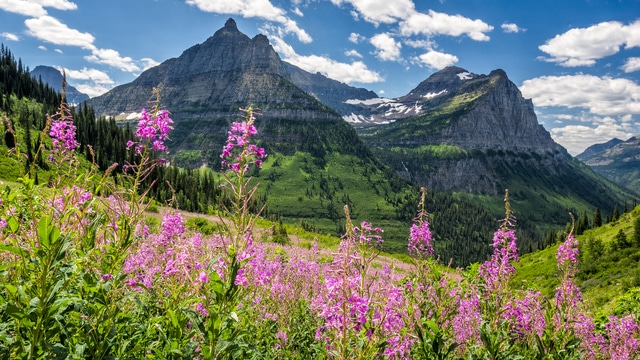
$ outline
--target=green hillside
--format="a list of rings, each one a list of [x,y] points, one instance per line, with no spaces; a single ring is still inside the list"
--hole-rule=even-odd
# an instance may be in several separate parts
[[[636,206],[634,210],[623,214],[617,219],[599,227],[587,230],[581,235],[577,236],[580,250],[580,260],[577,278],[577,284],[581,289],[587,306],[592,312],[608,314],[613,312],[616,308],[623,307],[628,300],[620,301],[627,294],[633,294],[636,288],[640,286],[640,222],[640,206]],[[539,290],[548,297],[553,297],[558,284],[556,255],[560,242],[540,251],[522,256],[518,265],[516,275],[512,284],[516,287],[532,287]]]

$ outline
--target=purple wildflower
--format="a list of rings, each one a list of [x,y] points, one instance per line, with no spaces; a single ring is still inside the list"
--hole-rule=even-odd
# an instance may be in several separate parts
[[[434,251],[432,243],[433,240],[428,221],[424,220],[421,224],[412,224],[410,231],[410,235],[408,245],[408,250],[410,255],[419,256],[424,256],[433,255]]]
[[[170,113],[166,110],[161,110],[154,117],[149,114],[146,109],[142,109],[135,136],[146,144],[150,144],[153,151],[160,152],[166,152],[168,149],[164,142],[164,141],[169,140],[168,134],[173,128],[171,125],[174,121],[169,117]],[[129,140],[126,145],[128,150],[135,145],[134,149],[139,155],[144,147],[145,146],[139,143]]]
[[[57,121],[52,121],[49,133],[52,140],[54,148],[51,151],[50,159],[51,161],[58,152],[64,156],[69,152],[73,152],[79,145],[75,138],[76,128],[71,120],[61,120]]]
[[[254,114],[257,109],[240,109],[247,114],[245,122],[233,122],[230,131],[228,131],[228,138],[221,154],[223,168],[225,167],[238,174],[243,175],[248,172],[250,163],[260,167],[262,163],[262,159],[266,157],[266,153],[264,149],[250,143],[249,138],[257,134],[257,130],[254,125]]]

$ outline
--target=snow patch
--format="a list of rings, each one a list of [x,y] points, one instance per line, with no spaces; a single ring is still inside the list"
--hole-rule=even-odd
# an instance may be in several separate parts
[[[135,120],[139,119],[142,115],[142,113],[133,112],[126,116],[125,120]]]
[[[442,95],[448,92],[447,89],[445,89],[441,91],[436,93],[428,93],[422,96],[423,98],[428,99],[434,98],[438,96]],[[460,75],[459,73],[458,76]]]
[[[363,115],[359,115],[352,113],[350,114],[352,115],[347,115],[343,116],[343,118],[346,122],[351,123],[361,123],[365,121],[365,119]]]
[[[460,80],[466,80],[473,79],[473,75],[471,73],[467,72],[461,72],[463,73],[458,73],[457,76],[458,76]]]
[[[344,103],[354,105],[362,104],[363,105],[374,105],[384,103],[393,102],[393,100],[385,98],[374,98],[365,100],[354,99],[350,99],[345,101]]]

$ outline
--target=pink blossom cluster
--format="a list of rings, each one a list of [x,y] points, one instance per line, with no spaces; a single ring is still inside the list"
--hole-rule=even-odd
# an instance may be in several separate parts
[[[169,117],[170,113],[166,110],[161,110],[154,116],[150,116],[146,109],[142,109],[141,115],[137,127],[135,135],[142,142],[127,141],[127,149],[129,149],[135,145],[134,149],[136,153],[141,154],[143,147],[150,144],[153,151],[162,151],[166,152],[168,149],[164,142],[169,139],[168,134],[173,128],[171,125],[174,121]]]
[[[546,327],[545,311],[543,307],[543,297],[540,292],[530,291],[526,293],[523,299],[513,301],[504,307],[503,318],[509,322],[509,326],[513,334],[517,337],[522,338],[526,338],[532,341],[535,339],[535,336],[541,337]]]
[[[72,152],[80,145],[76,140],[76,128],[71,120],[59,120],[51,122],[51,127],[49,133],[54,146],[49,157],[49,160],[53,161],[57,152],[64,156],[68,154],[68,152]]]
[[[510,276],[515,272],[515,268],[511,262],[518,261],[518,257],[516,241],[515,231],[511,230],[500,229],[494,233],[493,243],[494,251],[490,260],[481,265],[479,269],[479,276],[486,282],[489,291],[499,290],[503,289]]]
[[[424,219],[421,223],[417,224],[413,223],[410,229],[410,234],[408,244],[408,250],[410,255],[419,256],[421,257],[433,255],[434,251],[432,243],[433,241],[432,235],[429,226],[429,222]]]
[[[228,131],[228,138],[221,155],[223,168],[227,168],[233,172],[243,175],[248,172],[250,163],[260,167],[262,163],[262,159],[266,158],[266,153],[264,149],[250,143],[249,138],[257,134],[257,131],[254,124],[253,109],[248,110],[240,109],[249,113],[247,121],[241,122],[233,122],[230,131]]]

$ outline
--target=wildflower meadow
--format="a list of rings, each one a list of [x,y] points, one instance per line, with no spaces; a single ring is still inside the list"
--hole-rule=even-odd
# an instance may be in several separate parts
[[[640,331],[634,315],[596,319],[583,307],[580,289],[575,285],[579,244],[570,232],[556,254],[560,284],[553,299],[512,282],[517,259],[517,226],[506,193],[504,215],[490,243],[494,254],[484,263],[464,270],[448,268],[435,258],[424,188],[406,244],[411,261],[403,264],[381,261],[380,250],[385,231],[366,221],[354,224],[345,205],[346,230],[337,249],[322,249],[316,242],[308,248],[260,242],[256,222],[261,214],[252,201],[260,185],[249,176],[268,154],[252,142],[257,132],[254,121],[259,109],[243,109],[244,121],[232,123],[222,154],[221,187],[226,197],[212,235],[186,229],[186,215],[170,207],[163,208],[155,227],[145,214],[149,206],[147,181],[154,167],[161,166],[173,125],[168,111],[160,109],[157,101],[151,110],[143,110],[134,140],[126,144],[136,162],[124,164],[124,180],[116,183],[109,174],[117,165],[104,172],[80,166],[73,122],[64,102],[57,113],[49,117],[38,152],[48,152],[48,160],[58,172],[48,184],[36,185],[28,169],[15,183],[3,185],[0,194],[0,359],[638,359]],[[18,149],[14,155],[23,158]]]

